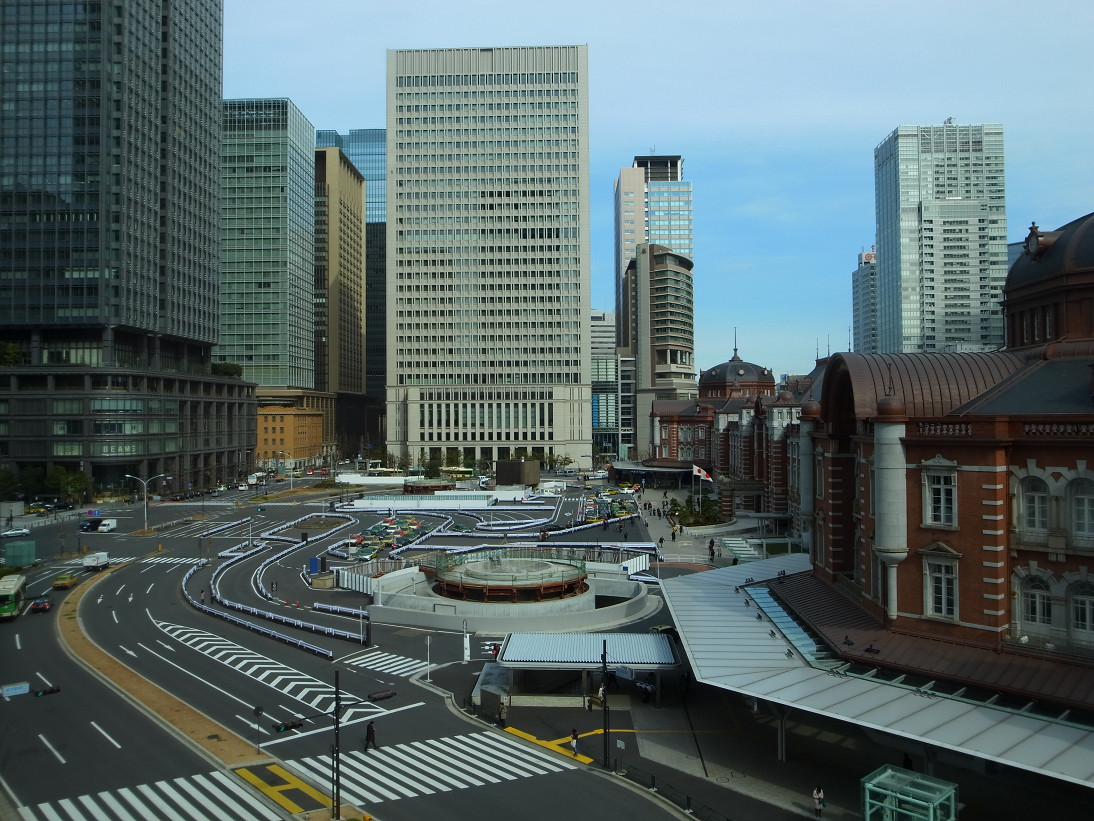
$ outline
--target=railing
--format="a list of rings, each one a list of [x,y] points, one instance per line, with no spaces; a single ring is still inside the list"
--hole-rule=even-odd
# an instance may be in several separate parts
[[[613,766],[615,775],[626,779],[650,791],[656,793],[664,800],[674,805],[690,815],[704,821],[731,821],[731,817],[695,799],[691,796],[668,781],[660,780],[653,774],[638,767],[632,763],[614,759]]]

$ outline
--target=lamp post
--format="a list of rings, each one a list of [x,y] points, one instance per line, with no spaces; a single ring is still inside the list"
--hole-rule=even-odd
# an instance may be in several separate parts
[[[143,488],[144,512],[144,531],[148,531],[148,503],[147,488],[149,483],[155,479],[167,476],[167,473],[162,473],[155,476],[145,479],[125,473],[125,477],[133,479],[141,483]]]

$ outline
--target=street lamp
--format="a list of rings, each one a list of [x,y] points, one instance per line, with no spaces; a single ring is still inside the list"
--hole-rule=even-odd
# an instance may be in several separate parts
[[[290,492],[293,488],[293,481],[294,467],[290,464],[288,467],[288,472],[290,479]],[[288,455],[283,451],[279,451],[279,455],[285,457]]]
[[[133,479],[141,483],[143,488],[144,510],[144,531],[148,531],[148,503],[147,488],[149,483],[155,479],[167,476],[167,473],[162,473],[145,480],[131,474],[125,474],[125,477]]]

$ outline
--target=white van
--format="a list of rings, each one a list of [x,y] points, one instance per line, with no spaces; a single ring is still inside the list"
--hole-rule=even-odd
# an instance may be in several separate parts
[[[117,523],[116,519],[103,519],[96,530],[96,532],[102,533],[117,531]]]

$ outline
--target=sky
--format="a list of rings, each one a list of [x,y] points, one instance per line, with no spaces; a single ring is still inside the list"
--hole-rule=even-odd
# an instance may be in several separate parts
[[[855,0],[745,2],[741,1],[559,0],[537,4],[474,0],[391,3],[367,0],[225,0],[224,97],[290,97],[317,129],[384,128],[386,50],[586,44],[589,56],[592,308],[614,310],[612,182],[637,154],[682,154],[685,178],[693,182],[696,363],[703,370],[730,359],[736,342],[741,358],[781,373],[808,373],[816,357],[850,349],[851,279],[858,253],[874,245],[873,149],[899,125],[1003,123],[1004,127],[1009,242],[1023,240],[1032,221],[1049,231],[1094,210],[1094,113],[1088,63],[1094,4],[1057,0],[919,0],[915,3]]]

